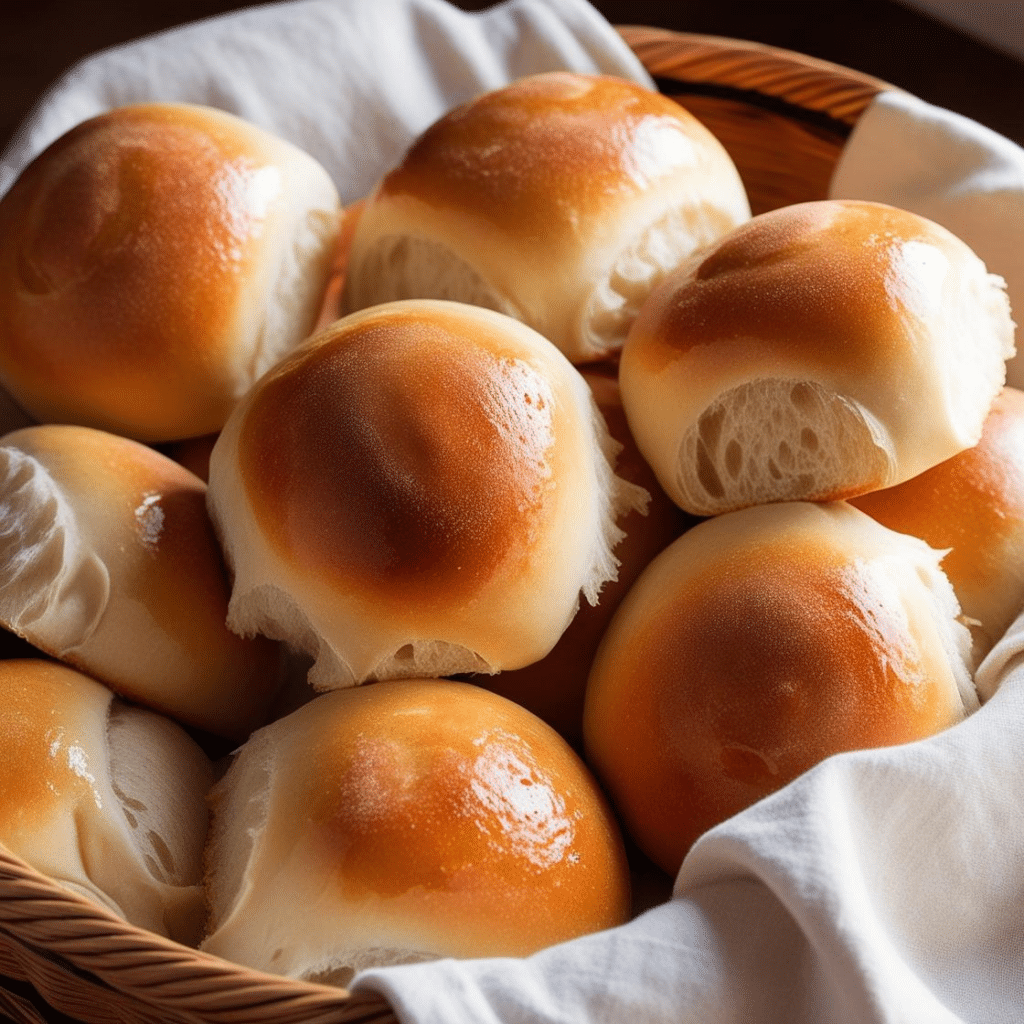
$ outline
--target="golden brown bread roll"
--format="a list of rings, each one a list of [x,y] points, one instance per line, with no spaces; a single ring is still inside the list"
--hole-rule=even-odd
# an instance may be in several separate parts
[[[990,274],[966,245],[934,222],[878,203],[825,201],[795,205],[760,215],[686,262],[649,298],[622,351],[620,374],[624,405],[637,442],[667,492],[685,509],[704,516],[766,501],[843,498],[902,482],[977,442],[987,411],[1005,379],[1005,359],[1013,354],[1013,325],[1002,279]]]
[[[603,586],[596,605],[583,604],[551,652],[537,662],[520,669],[500,672],[492,676],[476,676],[469,680],[518,703],[543,719],[577,749],[582,746],[582,715],[586,683],[592,661],[604,631],[616,608],[644,567],[660,551],[697,521],[684,513],[664,494],[648,465],[639,454],[629,432],[616,379],[593,368],[583,372],[613,439],[623,446],[615,460],[615,474],[645,489],[651,497],[646,509],[632,508],[618,521],[625,535],[614,551],[620,563],[617,577]]]
[[[228,583],[222,557],[206,511],[204,483],[172,460],[135,441],[86,427],[38,424],[0,438],[0,509],[5,527],[0,537],[0,623],[47,653],[90,673],[120,694],[208,732],[240,739],[262,722],[279,683],[282,662],[279,647],[264,638],[244,641],[226,628]]]
[[[326,694],[252,736],[212,794],[213,821],[207,858],[212,931],[201,948],[236,962],[286,976],[345,984],[362,967],[451,956],[526,955],[548,945],[623,922],[629,913],[629,881],[621,836],[605,801],[586,767],[554,731],[519,706],[469,684],[440,680],[388,681]]]
[[[319,312],[339,224],[338,196],[329,176],[314,159],[288,143],[232,115],[209,108],[175,104],[150,104],[119,108],[79,124],[35,159],[0,202],[0,381],[37,421],[87,424],[151,442],[216,432],[240,395],[279,356],[308,334]]]
[[[99,903],[138,926],[189,944],[199,941],[205,915],[202,860],[208,822],[205,797],[214,780],[212,766],[201,750],[178,725],[157,714],[117,700],[108,688],[69,667],[42,660],[0,661],[0,840],[6,848],[55,881]]]
[[[946,551],[941,566],[952,583],[974,641],[974,663],[978,663],[1024,609],[1024,392],[1006,387],[994,401],[978,444],[900,485],[851,499],[851,503],[890,529],[921,538],[933,548]]]
[[[452,299],[483,305],[520,319],[554,342],[574,362],[588,361],[619,348],[640,303],[655,282],[692,251],[750,217],[748,199],[735,167],[719,141],[679,104],[639,85],[616,78],[555,72],[526,77],[454,109],[425,131],[369,198],[355,233],[345,286],[344,309],[351,311],[388,300],[422,297]]]
[[[241,634],[263,631],[316,657],[312,680],[320,690],[376,678],[432,676],[520,667],[549,652],[575,612],[581,593],[591,602],[616,569],[611,549],[621,536],[614,519],[645,494],[614,475],[609,461],[615,449],[584,380],[556,348],[525,325],[492,311],[452,302],[409,301],[378,306],[335,322],[268,373],[237,408],[214,446],[210,465],[209,506],[234,576],[228,623]]]
[[[690,846],[706,830],[781,787],[829,755],[843,751],[897,744],[925,737],[961,720],[978,703],[966,664],[970,641],[950,584],[939,568],[940,555],[919,540],[889,531],[847,503],[780,503],[731,512],[696,525],[654,560],[627,595],[605,635],[589,678],[584,715],[585,750],[589,764],[603,783],[627,831],[657,864],[674,876]]]

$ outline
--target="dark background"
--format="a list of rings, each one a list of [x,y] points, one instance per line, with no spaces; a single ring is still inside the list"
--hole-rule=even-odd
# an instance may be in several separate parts
[[[1024,62],[890,0],[840,0],[836,2],[741,2],[726,0],[628,2],[598,0],[593,4],[614,24],[638,24],[751,40],[801,52],[861,70],[937,104],[963,113],[1024,145]],[[78,59],[100,49],[187,22],[257,4],[209,0],[0,0],[0,150],[43,90]],[[56,1023],[69,1019],[45,1009],[28,985],[0,978],[0,984],[29,1000]],[[464,9],[481,9],[490,3],[456,0]]]

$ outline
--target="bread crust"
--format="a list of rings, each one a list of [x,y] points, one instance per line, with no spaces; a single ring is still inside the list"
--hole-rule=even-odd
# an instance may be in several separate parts
[[[791,206],[756,217],[680,267],[645,303],[623,348],[620,375],[624,405],[639,446],[672,498],[694,514],[709,515],[769,500],[835,500],[902,482],[977,442],[985,416],[1005,378],[1005,361],[1013,352],[1013,327],[1002,279],[990,274],[966,245],[935,223],[880,203],[824,201]]]
[[[471,685],[443,680],[402,680],[325,694],[258,733],[242,750],[213,795],[214,825],[208,858],[213,930],[201,948],[241,963],[293,977],[347,979],[354,968],[446,956],[526,955],[553,943],[624,922],[629,912],[629,874],[618,828],[589,771],[556,733],[519,706]],[[262,807],[255,821],[250,808]]]
[[[80,124],[55,142],[28,167],[0,202],[0,380],[35,420],[80,423],[150,441],[172,440],[219,430],[238,397],[276,356],[306,335],[316,319],[339,226],[337,194],[325,171],[307,154],[234,116],[209,108],[178,104],[146,104],[119,108]]]
[[[779,788],[826,757],[844,751],[902,743],[926,737],[960,720],[978,705],[967,666],[969,636],[957,619],[959,608],[935,552],[916,539],[892,533],[846,503],[779,503],[726,514],[697,525],[658,556],[631,589],[606,633],[589,678],[584,715],[585,751],[628,830],[651,858],[673,876],[692,843],[709,828]]]
[[[740,176],[723,147],[699,121],[673,101],[636,84],[615,78],[558,72],[529,76],[452,110],[423,133],[370,197],[354,235],[343,306],[349,312],[380,301],[421,297],[449,298],[483,305],[523,320],[557,345],[574,362],[588,361],[618,349],[641,298],[675,261],[751,216]]]

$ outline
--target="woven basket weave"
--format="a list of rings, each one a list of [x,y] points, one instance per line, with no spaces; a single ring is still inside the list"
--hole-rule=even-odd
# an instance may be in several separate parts
[[[324,1024],[396,1021],[394,1014],[380,998],[353,996],[342,990],[280,979],[236,966],[143,931],[47,880],[0,846],[0,975],[30,984],[59,1012],[89,1024]],[[755,214],[794,202],[825,198],[833,168],[856,121],[877,93],[892,87],[869,76],[805,56],[752,43],[638,27],[624,27],[619,30],[653,76],[662,92],[678,99],[720,139],[739,168]],[[24,996],[0,986],[0,1013],[22,1024],[40,1024],[44,1019]]]

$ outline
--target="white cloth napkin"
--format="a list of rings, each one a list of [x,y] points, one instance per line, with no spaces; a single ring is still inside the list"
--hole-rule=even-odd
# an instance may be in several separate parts
[[[934,106],[904,93],[894,91],[881,94],[859,119],[832,178],[831,195],[835,198],[857,198],[889,203],[933,219],[961,237],[981,257],[990,270],[1003,276],[1018,324],[1018,356],[1008,364],[1008,384],[1024,389],[1024,150],[1006,138],[965,117]]]
[[[408,1024],[605,1024],[726,1024],[930,1024],[1020,1022],[1024,1016],[1024,626],[1018,622],[980,669],[993,698],[967,722],[923,744],[835,757],[701,839],[681,868],[673,899],[624,926],[517,960],[446,961],[362,972],[352,987],[383,992]],[[450,105],[523,74],[559,67],[648,79],[640,64],[585,0],[515,0],[482,14],[465,14],[437,0],[300,0],[222,17],[100,54],[69,72],[42,101],[0,161],[0,194],[44,145],[82,118],[121,103],[155,99],[211,103],[247,117],[307,148],[329,168],[346,202],[364,195],[418,132]],[[833,194],[892,202],[931,216],[961,235],[1008,281],[1019,308],[1024,308],[1024,152],[969,121],[904,96],[886,94],[862,117],[836,173]]]
[[[409,142],[443,112],[483,91],[530,73],[561,69],[618,75],[649,83],[648,73],[611,27],[585,0],[512,0],[481,13],[466,13],[441,0],[301,0],[265,5],[206,20],[102,52],[76,65],[43,97],[0,159],[0,195],[6,192],[24,165],[54,139],[82,120],[116,106],[153,100],[203,103],[233,112],[303,147],[328,168],[345,203],[361,198],[398,162]]]

